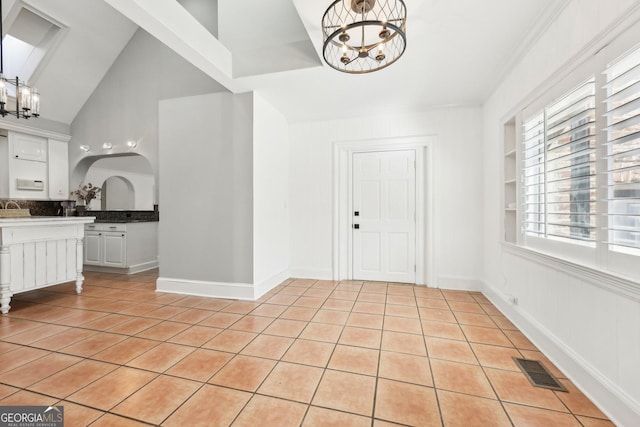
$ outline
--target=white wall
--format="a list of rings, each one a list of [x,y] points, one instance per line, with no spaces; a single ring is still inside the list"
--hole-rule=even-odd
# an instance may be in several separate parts
[[[225,295],[246,298],[252,297],[253,269],[253,190],[252,161],[253,97],[251,93],[236,95],[220,93],[160,101],[160,167],[159,196],[164,201],[159,226],[160,277],[157,289],[163,289],[163,282],[174,281],[171,291],[209,295],[224,295],[216,290],[216,286],[245,286],[251,295],[241,293]]]
[[[520,253],[506,250],[501,244],[501,223],[503,215],[501,202],[502,138],[502,121],[537,96],[550,81],[568,75],[588,50],[595,53],[611,33],[631,25],[638,26],[637,12],[633,21],[623,21],[625,17],[634,16],[629,7],[638,8],[639,2],[630,0],[573,0],[535,42],[504,79],[484,106],[484,192],[484,292],[557,364],[620,426],[640,426],[640,370],[636,364],[640,359],[640,304],[638,300],[604,288],[599,281],[550,263],[525,257]],[[506,303],[506,294],[518,296],[518,306],[512,306]]]
[[[289,211],[288,207],[289,189],[289,135],[288,124],[283,115],[257,94],[254,94],[253,151],[253,237],[254,283],[263,290],[279,283],[286,277],[289,264]]]
[[[435,135],[433,184],[434,194],[434,255],[435,282],[430,286],[463,287],[476,287],[482,271],[482,163],[482,109],[475,107],[453,107],[408,114],[386,114],[380,117],[358,118],[333,121],[291,124],[291,139],[290,213],[291,221],[291,271],[294,276],[332,278],[332,190],[333,186],[332,153],[334,142],[427,135]]]
[[[143,30],[138,30],[116,60],[72,123],[71,128],[72,139],[69,143],[69,160],[71,188],[75,188],[83,179],[90,161],[85,160],[97,155],[127,153],[132,151],[126,144],[130,140],[137,141],[137,147],[133,151],[145,157],[151,164],[156,180],[158,176],[158,100],[216,92],[226,91],[223,87]],[[108,151],[102,150],[102,144],[107,141],[113,144],[113,148]],[[79,149],[80,145],[87,145],[92,150],[87,153]]]

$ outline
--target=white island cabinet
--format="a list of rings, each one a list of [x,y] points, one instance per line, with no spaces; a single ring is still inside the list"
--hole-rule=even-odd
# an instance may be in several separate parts
[[[83,241],[85,224],[93,222],[95,217],[32,217],[28,218],[0,218],[0,310],[4,315],[9,311],[11,297],[15,294],[66,282],[75,281],[77,294],[82,291],[83,278]]]

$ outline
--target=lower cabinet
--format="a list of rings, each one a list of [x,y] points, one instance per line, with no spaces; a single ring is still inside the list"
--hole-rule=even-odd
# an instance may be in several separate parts
[[[157,267],[157,222],[146,222],[142,223],[128,223],[124,224],[102,223],[86,224],[85,229],[84,254],[85,270],[126,273],[133,273]]]

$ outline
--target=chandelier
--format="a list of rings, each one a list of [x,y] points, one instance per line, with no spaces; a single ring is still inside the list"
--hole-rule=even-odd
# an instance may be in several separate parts
[[[327,64],[339,71],[356,74],[372,72],[386,67],[397,61],[404,52],[406,47],[406,7],[403,0],[336,0],[327,9],[322,19],[322,27],[324,39],[323,50],[323,55]]]
[[[4,59],[3,40],[0,39],[0,115],[4,117],[9,114],[19,118],[39,117],[40,107],[40,96],[38,90],[33,88],[26,82],[22,81],[16,76],[15,79],[6,79],[4,76]],[[9,94],[8,89],[10,85],[14,87],[15,97],[15,110],[7,110]],[[2,26],[2,1],[0,0],[0,37],[4,34]]]

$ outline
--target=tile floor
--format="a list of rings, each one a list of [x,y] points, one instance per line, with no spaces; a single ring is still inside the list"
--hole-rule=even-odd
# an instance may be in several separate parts
[[[185,426],[442,426],[610,426],[614,425],[578,390],[480,293],[445,291],[416,286],[370,282],[337,282],[289,279],[256,302],[224,300],[154,292],[157,271],[130,276],[87,273],[83,295],[75,295],[72,283],[14,296],[11,313],[0,317],[0,405],[64,405],[66,426],[127,426],[146,425]],[[542,360],[569,390],[567,394],[533,387],[512,361],[513,356]]]

